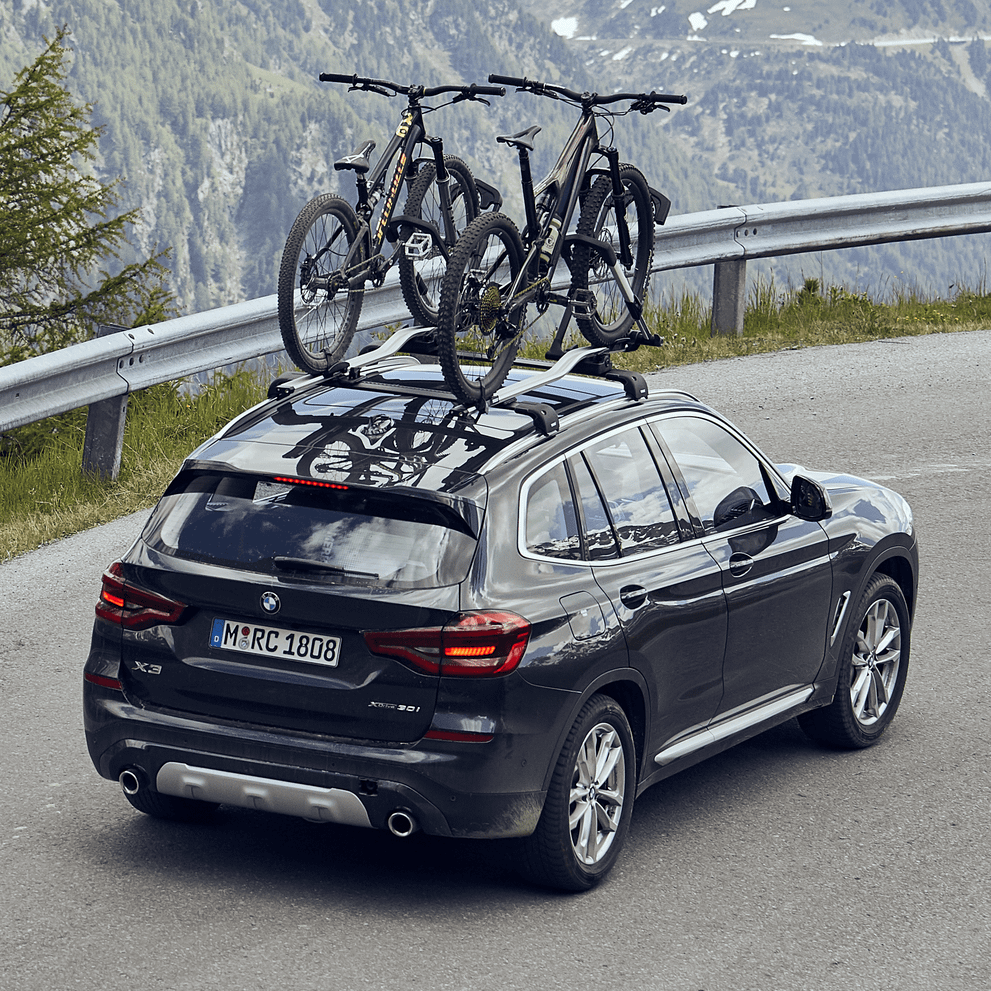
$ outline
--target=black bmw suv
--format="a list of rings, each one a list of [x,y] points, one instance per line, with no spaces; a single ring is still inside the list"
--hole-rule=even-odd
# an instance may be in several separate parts
[[[236,419],[187,458],[131,550],[105,571],[84,678],[85,731],[98,773],[118,780],[134,808],[156,817],[192,820],[225,803],[356,826],[458,837],[515,838],[521,872],[539,883],[567,890],[586,890],[604,877],[621,851],[637,794],[673,773],[793,716],[818,742],[851,749],[875,743],[895,714],[905,684],[919,561],[911,511],[900,495],[862,479],[775,465],[717,413],[683,392],[648,393],[638,375],[591,377],[518,367],[485,412],[459,407],[445,389],[437,366],[391,357],[329,378],[278,380],[265,402]]]

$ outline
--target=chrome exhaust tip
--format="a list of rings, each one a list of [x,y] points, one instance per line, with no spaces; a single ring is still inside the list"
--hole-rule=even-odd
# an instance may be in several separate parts
[[[142,778],[139,772],[131,767],[121,772],[118,779],[124,793],[126,795],[132,796],[138,794],[142,787]]]
[[[392,812],[387,819],[387,825],[390,832],[395,836],[402,838],[408,837],[417,831],[419,827],[416,821],[408,811],[399,809]]]

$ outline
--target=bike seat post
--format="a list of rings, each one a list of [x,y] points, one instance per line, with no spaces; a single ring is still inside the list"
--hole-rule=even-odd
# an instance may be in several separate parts
[[[528,149],[520,143],[517,147],[520,163],[521,185],[526,218],[528,236],[531,240],[539,234],[534,194],[534,189]]]
[[[361,207],[368,203],[368,188],[365,174],[361,172],[356,172],[356,180],[358,203]]]

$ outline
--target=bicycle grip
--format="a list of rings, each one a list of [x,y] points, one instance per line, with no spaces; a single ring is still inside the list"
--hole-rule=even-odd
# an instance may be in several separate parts
[[[318,77],[321,82],[329,82],[346,83],[352,85],[356,85],[359,77],[355,74],[326,73],[321,72]]]
[[[504,96],[506,92],[504,86],[494,86],[472,85],[471,89],[473,94],[487,96]]]
[[[488,81],[491,83],[517,87],[524,87],[527,81],[525,78],[506,76],[493,73],[488,75]]]

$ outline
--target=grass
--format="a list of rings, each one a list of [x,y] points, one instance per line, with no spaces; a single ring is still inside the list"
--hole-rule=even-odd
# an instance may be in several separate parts
[[[269,380],[241,370],[230,376],[218,376],[197,395],[185,395],[172,383],[152,387],[130,397],[120,475],[116,481],[104,482],[84,475],[81,470],[86,410],[77,410],[7,434],[0,464],[0,561],[47,543],[153,505],[188,453],[238,413],[264,398]]]
[[[991,326],[991,295],[962,289],[951,299],[938,299],[903,291],[882,302],[834,285],[823,290],[817,279],[807,278],[800,290],[780,291],[771,283],[757,283],[751,291],[744,320],[744,334],[710,336],[711,310],[695,296],[686,296],[663,305],[651,322],[652,328],[666,340],[661,348],[644,348],[615,360],[616,365],[646,372],[661,368],[794,348],[862,342],[885,338],[982,329]]]
[[[86,410],[75,411],[2,435],[0,451],[0,561],[93,526],[153,505],[186,454],[238,413],[264,398],[269,375],[242,371],[218,377],[196,395],[187,395],[173,383],[153,387],[131,397],[120,476],[110,484],[83,476],[80,468]],[[665,345],[615,357],[616,365],[646,372],[672,366],[792,348],[862,342],[881,338],[983,329],[991,326],[991,295],[961,289],[953,299],[938,299],[902,292],[882,302],[834,285],[823,289],[816,279],[806,279],[800,290],[780,291],[771,283],[757,283],[750,294],[743,335],[710,336],[710,312],[698,297],[687,295],[663,303],[648,313],[648,323],[665,338]],[[531,345],[525,350],[528,357],[543,357],[543,346]]]

